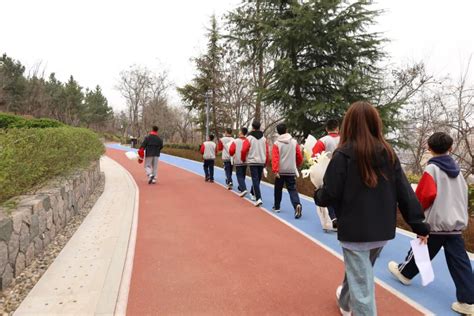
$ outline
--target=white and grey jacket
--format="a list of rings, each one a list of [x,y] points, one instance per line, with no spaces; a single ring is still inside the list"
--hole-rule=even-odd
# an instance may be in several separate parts
[[[267,164],[269,158],[268,147],[266,139],[261,131],[253,131],[248,134],[247,138],[249,142],[250,146],[249,151],[247,157],[247,164],[250,166],[254,165],[257,166],[263,166]]]

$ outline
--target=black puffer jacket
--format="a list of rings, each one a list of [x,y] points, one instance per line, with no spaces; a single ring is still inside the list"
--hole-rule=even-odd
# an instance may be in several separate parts
[[[325,174],[323,187],[315,191],[314,198],[316,204],[323,207],[334,206],[338,220],[338,237],[339,241],[358,242],[380,241],[393,239],[395,235],[397,205],[405,220],[416,234],[423,236],[429,234],[429,225],[423,223],[424,217],[421,206],[404,173],[397,158],[394,166],[389,160],[387,153],[381,150],[379,154],[374,159],[374,164],[379,171],[378,183],[375,188],[369,188],[362,181],[354,151],[349,145],[336,150]]]
[[[145,138],[141,146],[145,151],[145,156],[147,157],[151,157],[160,156],[161,149],[163,148],[163,142],[161,138],[155,133],[154,134],[153,132],[148,135]]]

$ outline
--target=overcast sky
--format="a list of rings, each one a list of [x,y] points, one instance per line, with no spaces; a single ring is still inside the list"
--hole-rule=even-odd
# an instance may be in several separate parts
[[[99,83],[111,105],[116,109],[124,109],[124,101],[115,89],[120,71],[134,64],[144,65],[155,70],[164,68],[168,70],[171,81],[177,86],[183,85],[193,77],[193,66],[189,59],[202,52],[206,41],[204,36],[211,14],[221,15],[236,6],[241,0],[136,0],[132,1],[114,0],[0,0],[2,15],[0,19],[0,53],[6,52],[10,56],[19,60],[29,68],[39,63],[46,69],[46,73],[55,72],[58,78],[64,81],[72,74],[84,86],[92,88]],[[385,46],[394,63],[401,64],[415,60],[425,60],[430,70],[439,75],[451,74],[455,78],[474,50],[474,20],[472,16],[474,9],[474,0],[378,0],[376,7],[385,10],[376,28],[392,41]],[[179,105],[179,99],[174,91],[170,91],[172,102]],[[474,75],[474,64],[471,71]]]

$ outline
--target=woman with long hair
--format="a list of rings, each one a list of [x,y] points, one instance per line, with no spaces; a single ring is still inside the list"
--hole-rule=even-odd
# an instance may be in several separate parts
[[[359,101],[350,106],[343,120],[339,147],[334,153],[324,177],[324,184],[315,191],[314,198],[317,206],[334,206],[338,220],[338,238],[342,246],[345,266],[345,276],[343,284],[336,291],[340,311],[344,315],[352,313],[356,315],[376,315],[374,275],[373,274],[373,265],[382,248],[387,242],[395,237],[396,221],[396,212],[399,207],[405,221],[411,226],[412,230],[422,238],[422,242],[426,242],[430,227],[423,222],[424,216],[420,205],[402,169],[399,161],[394,151],[384,138],[382,122],[376,108],[367,102]]]

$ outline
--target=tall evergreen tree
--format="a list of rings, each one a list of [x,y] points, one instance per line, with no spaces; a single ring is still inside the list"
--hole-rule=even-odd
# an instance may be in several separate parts
[[[223,103],[222,90],[223,85],[222,76],[222,61],[224,53],[224,49],[220,43],[220,36],[216,18],[214,15],[211,19],[211,27],[207,35],[208,39],[207,52],[203,55],[194,59],[197,72],[191,83],[177,89],[186,105],[188,109],[198,111],[198,123],[201,127],[201,130],[204,135],[206,120],[206,97],[210,104],[210,131],[213,131],[217,136],[230,122],[230,116]]]
[[[265,99],[282,109],[290,127],[304,135],[311,133],[319,134],[323,132],[324,121],[332,117],[341,118],[350,103],[360,99],[370,100],[377,92],[377,76],[379,72],[377,64],[383,56],[380,46],[383,40],[377,33],[368,32],[367,29],[373,22],[379,11],[369,9],[370,1],[363,0],[350,3],[346,1],[320,0],[297,1],[296,0],[281,3],[279,16],[271,30],[272,43],[270,49],[277,57],[272,72],[273,78],[272,83],[265,92]]]
[[[113,112],[112,108],[108,106],[108,101],[102,93],[100,86],[96,86],[95,90],[87,90],[84,99],[84,105],[83,110],[81,114],[81,122],[85,124],[89,127],[92,125],[98,128],[99,124],[103,123],[108,120],[111,116]]]

